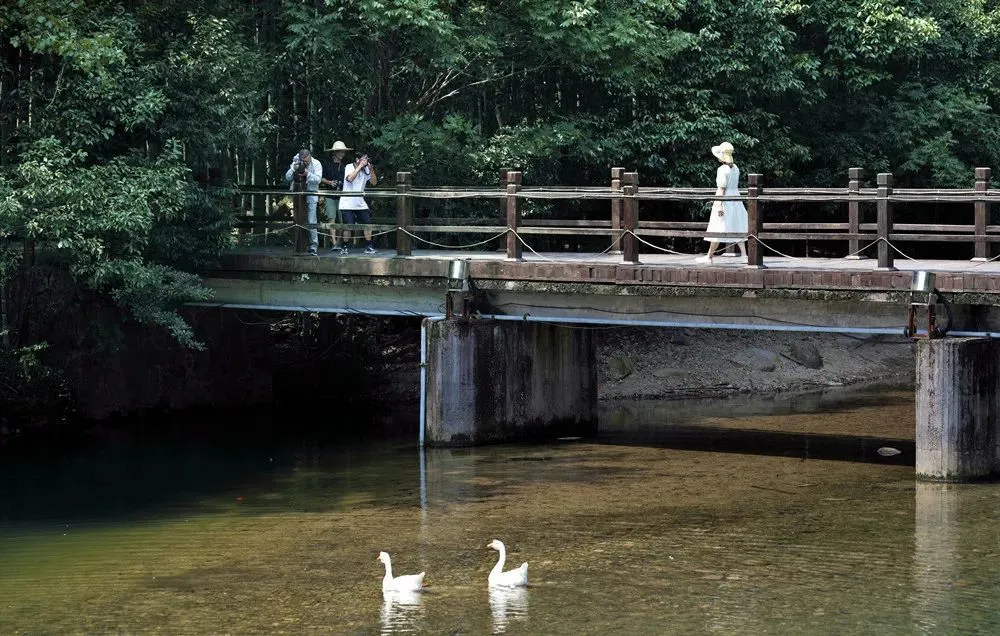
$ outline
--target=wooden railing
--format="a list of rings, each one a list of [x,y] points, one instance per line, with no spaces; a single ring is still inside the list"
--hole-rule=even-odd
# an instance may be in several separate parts
[[[609,187],[525,187],[519,171],[503,170],[497,188],[415,188],[410,172],[397,172],[395,189],[368,189],[365,198],[394,198],[396,217],[374,218],[372,224],[319,223],[318,227],[328,230],[368,230],[395,235],[396,254],[411,256],[415,242],[428,233],[459,234],[493,234],[503,242],[508,259],[522,259],[527,236],[607,236],[611,245],[605,253],[621,254],[624,262],[639,263],[640,245],[671,252],[648,242],[646,238],[747,238],[748,267],[762,267],[764,251],[770,249],[769,241],[846,241],[848,258],[863,258],[862,252],[875,247],[878,269],[892,269],[898,242],[972,243],[974,262],[990,259],[990,244],[1000,241],[1000,225],[989,224],[990,203],[1000,201],[1000,190],[990,188],[991,169],[976,167],[972,189],[895,189],[891,172],[876,175],[876,188],[861,187],[862,169],[851,168],[846,188],[764,188],[761,174],[748,174],[748,187],[737,196],[715,196],[715,188],[679,188],[639,187],[638,173],[612,167]],[[748,208],[748,235],[705,232],[705,221],[640,220],[640,202],[709,202],[715,200],[742,200]],[[263,216],[239,216],[239,226],[254,231],[294,229],[300,236],[296,242],[300,252],[307,229],[304,196],[312,193],[244,188],[240,197],[266,197],[264,208],[269,210],[275,200],[291,195],[294,201],[293,220]],[[523,201],[530,199],[567,200],[608,200],[610,214],[604,219],[537,219],[523,216]],[[500,206],[497,215],[469,218],[414,217],[414,200],[495,199]],[[765,222],[768,206],[778,204],[845,204],[846,219],[835,222]],[[947,204],[957,208],[972,203],[972,222],[946,224],[895,222],[900,210],[908,204]],[[874,205],[875,223],[863,222],[861,205]],[[352,196],[339,192],[321,191],[320,196]]]

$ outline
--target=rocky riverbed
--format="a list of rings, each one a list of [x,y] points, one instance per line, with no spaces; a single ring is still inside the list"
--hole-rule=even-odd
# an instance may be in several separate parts
[[[600,399],[718,397],[742,393],[770,394],[868,383],[911,384],[914,377],[914,343],[901,336],[882,336],[862,337],[833,334],[751,331],[622,328],[602,332],[599,338]]]

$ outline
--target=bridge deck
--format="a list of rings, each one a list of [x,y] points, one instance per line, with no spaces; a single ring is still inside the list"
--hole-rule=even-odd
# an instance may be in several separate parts
[[[876,290],[908,290],[913,271],[928,271],[937,274],[937,289],[943,292],[1000,295],[1000,260],[986,261],[931,259],[897,259],[893,270],[878,269],[875,259],[764,257],[764,269],[745,267],[741,258],[721,255],[711,264],[697,263],[694,255],[643,253],[638,264],[623,262],[620,253],[525,252],[521,261],[508,260],[504,252],[446,250],[415,250],[411,256],[397,256],[394,251],[384,250],[375,255],[364,255],[358,249],[345,256],[321,252],[319,256],[295,255],[286,247],[236,248],[223,259],[222,270],[250,272],[254,271],[318,273],[371,276],[441,277],[447,273],[447,263],[456,259],[469,259],[473,278],[501,281],[533,281],[722,287]]]
[[[821,258],[815,257],[774,257],[768,256],[764,258],[765,267],[772,269],[792,269],[858,271],[877,271],[876,261],[872,259]],[[442,260],[469,259],[484,261],[507,261],[504,252],[459,251],[455,250],[415,250],[411,256],[397,257],[392,251],[383,251],[375,255],[365,255],[356,250],[345,257],[321,252],[316,258],[300,254],[300,258],[335,259],[352,258],[393,258]],[[899,270],[912,271],[924,270],[937,272],[986,273],[1000,276],[1000,261],[979,262],[938,259],[895,260],[894,267]],[[695,262],[698,255],[654,253],[641,255],[639,266],[655,266],[693,268],[730,267],[743,268],[745,264],[739,256],[724,255],[716,256],[714,263],[708,264]],[[621,255],[590,253],[545,252],[537,253],[525,252],[522,261],[532,263],[605,264],[632,267],[632,263],[623,263]],[[274,248],[274,254],[289,255],[287,249]],[[251,250],[256,253],[260,248]]]
[[[212,306],[375,314],[438,315],[444,312],[449,262],[468,258],[474,309],[484,315],[529,316],[538,320],[614,321],[624,324],[655,323],[662,326],[787,329],[901,333],[907,317],[913,271],[922,270],[936,273],[936,287],[949,302],[949,324],[954,332],[1000,332],[1000,263],[947,260],[900,260],[897,269],[879,270],[874,260],[768,257],[762,269],[744,266],[738,257],[718,257],[713,265],[696,263],[692,255],[642,254],[639,264],[623,263],[620,254],[527,253],[522,260],[508,260],[505,253],[426,249],[402,257],[389,250],[369,257],[358,252],[345,256],[297,256],[287,247],[235,249],[225,255],[219,268],[206,273],[206,284],[215,291]]]

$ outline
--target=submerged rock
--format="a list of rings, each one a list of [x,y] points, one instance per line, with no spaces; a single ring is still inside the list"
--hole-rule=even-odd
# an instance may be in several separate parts
[[[773,372],[777,367],[779,360],[778,355],[772,351],[759,348],[751,348],[749,351],[750,358],[749,363],[752,368],[758,371],[765,372]]]
[[[801,365],[811,369],[819,369],[823,367],[823,359],[817,347],[808,342],[793,342],[790,346],[789,358]]]
[[[624,356],[615,356],[608,362],[608,376],[613,379],[620,380],[629,376],[634,372],[635,368],[634,362],[631,358]]]

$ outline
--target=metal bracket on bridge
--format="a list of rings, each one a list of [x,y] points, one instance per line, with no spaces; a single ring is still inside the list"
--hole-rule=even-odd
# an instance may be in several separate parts
[[[907,337],[916,338],[925,337],[929,339],[940,338],[944,336],[951,324],[950,313],[948,324],[945,328],[939,328],[936,323],[936,313],[935,306],[940,301],[946,302],[939,294],[935,287],[935,274],[924,271],[914,271],[911,284],[909,314],[907,324],[904,333]],[[927,316],[927,329],[926,336],[917,336],[916,314],[919,307],[925,307]]]
[[[459,260],[453,260],[449,263],[447,287],[445,302],[445,311],[446,319],[450,320],[454,318],[455,301],[457,297],[461,305],[461,317],[464,321],[469,319],[472,300],[471,285],[469,274],[469,258]]]

